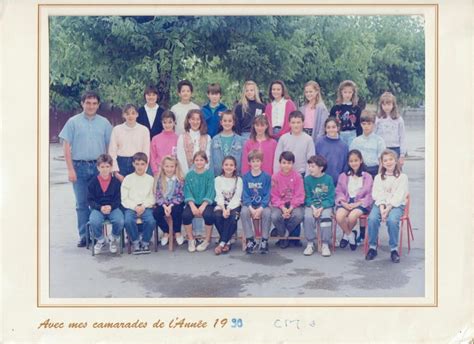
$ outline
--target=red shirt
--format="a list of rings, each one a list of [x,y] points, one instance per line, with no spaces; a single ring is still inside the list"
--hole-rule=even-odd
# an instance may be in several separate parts
[[[98,175],[97,177],[100,185],[103,192],[106,192],[110,184],[111,180],[111,175],[104,179],[102,176]]]

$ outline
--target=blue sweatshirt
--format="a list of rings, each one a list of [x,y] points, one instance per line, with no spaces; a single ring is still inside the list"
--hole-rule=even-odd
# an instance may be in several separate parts
[[[317,141],[315,147],[316,154],[320,155],[326,158],[327,162],[327,168],[324,172],[329,175],[333,178],[334,185],[336,185],[340,173],[346,171],[347,167],[347,160],[348,148],[347,144],[342,141],[339,137],[335,139],[334,138],[330,138],[326,135],[327,136],[320,137]]]
[[[264,208],[268,207],[270,199],[271,177],[266,173],[262,171],[259,176],[252,176],[251,170],[243,176],[243,195],[242,193],[243,202],[242,202],[244,206],[250,206],[259,207],[260,205]]]
[[[216,108],[212,109],[210,106],[210,103],[208,103],[202,107],[202,110],[204,118],[207,124],[208,130],[208,134],[212,139],[219,131],[220,117],[219,113],[224,111],[228,109],[227,108],[224,104],[221,103],[217,104]]]

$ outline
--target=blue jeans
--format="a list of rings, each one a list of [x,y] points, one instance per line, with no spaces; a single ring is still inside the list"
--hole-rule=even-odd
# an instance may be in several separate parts
[[[155,220],[153,216],[153,212],[151,208],[146,208],[144,213],[141,216],[143,229],[142,238],[142,243],[149,243],[151,239],[154,230],[156,226]],[[126,209],[125,212],[125,226],[127,233],[130,238],[132,242],[137,242],[139,239],[138,226],[136,222],[137,218],[137,214],[134,210]]]
[[[95,161],[91,162],[81,161],[73,161],[73,165],[77,178],[76,182],[73,183],[73,188],[75,196],[76,202],[77,226],[80,238],[85,238],[86,234],[86,225],[89,220],[90,212],[87,200],[88,189],[88,185],[93,178],[97,176],[98,172]]]
[[[398,248],[399,234],[399,229],[400,219],[404,212],[404,205],[398,207],[392,208],[387,217],[386,222],[387,227],[389,236],[389,245],[392,250]],[[369,215],[368,220],[369,246],[373,248],[377,246],[378,234],[381,222],[381,216],[379,207],[374,204]]]
[[[127,157],[117,156],[117,162],[119,169],[119,173],[124,177],[132,173],[134,173],[134,168],[132,164],[132,157]]]
[[[350,130],[348,131],[341,131],[340,133],[340,137],[343,142],[345,142],[349,148],[352,142],[357,136],[356,130]]]
[[[398,154],[397,155],[398,159],[400,156],[400,147],[388,147],[386,148],[394,151]]]
[[[117,239],[120,235],[120,233],[124,226],[124,216],[122,212],[119,208],[115,208],[117,209],[112,210],[110,214],[106,215],[99,211],[95,209],[92,210],[89,219],[89,223],[94,233],[95,238],[100,241],[103,240],[103,233],[102,231],[103,223],[107,218],[111,222],[112,226],[112,233]]]

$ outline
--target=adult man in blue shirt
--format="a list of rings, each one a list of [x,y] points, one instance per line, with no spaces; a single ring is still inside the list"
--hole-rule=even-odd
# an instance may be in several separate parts
[[[97,176],[96,160],[99,155],[107,152],[112,129],[110,122],[104,117],[97,114],[100,103],[100,97],[96,92],[88,91],[81,98],[81,105],[83,109],[81,113],[69,118],[59,135],[60,138],[63,142],[65,160],[67,165],[69,181],[73,183],[73,187],[76,200],[76,210],[77,214],[78,228],[80,238],[77,247],[86,247],[86,225],[89,219],[90,212],[87,201],[88,185],[92,178]]]

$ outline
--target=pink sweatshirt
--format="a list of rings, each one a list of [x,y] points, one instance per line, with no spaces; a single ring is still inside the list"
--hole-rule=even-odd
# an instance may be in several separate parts
[[[290,131],[289,120],[289,115],[292,111],[296,110],[296,107],[294,103],[291,99],[288,99],[285,106],[285,112],[283,125],[282,129],[278,134],[274,135],[273,136],[272,115],[272,103],[268,103],[265,108],[265,115],[269,121],[269,125],[270,133],[273,137],[278,139],[281,136],[286,133]]]
[[[242,176],[250,170],[250,165],[248,161],[248,156],[251,151],[255,149],[261,150],[264,156],[262,166],[262,170],[271,176],[273,173],[273,163],[275,151],[277,146],[277,142],[274,139],[270,138],[260,142],[258,142],[251,139],[247,140],[244,146],[242,154],[242,165],[241,163]]]
[[[178,136],[175,132],[162,131],[160,134],[154,136],[151,142],[150,155],[150,161],[151,167],[153,174],[159,173],[160,164],[164,156],[169,155],[176,157],[176,151]]]
[[[281,170],[272,176],[271,199],[271,206],[279,208],[284,206],[286,202],[290,202],[291,207],[295,208],[304,204],[305,195],[303,179],[299,173],[293,170],[288,175],[284,175]]]

